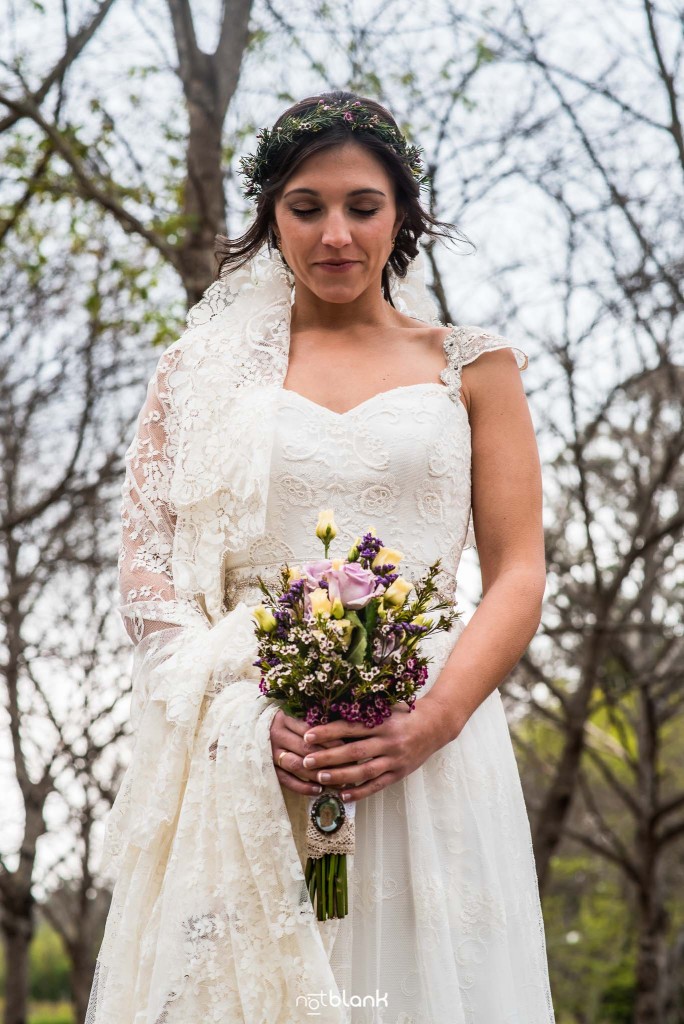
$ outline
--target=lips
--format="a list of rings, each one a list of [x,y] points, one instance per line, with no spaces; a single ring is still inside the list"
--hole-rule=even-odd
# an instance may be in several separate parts
[[[338,261],[319,261],[319,265],[330,266],[340,266],[354,263],[359,262],[354,260],[342,260]]]

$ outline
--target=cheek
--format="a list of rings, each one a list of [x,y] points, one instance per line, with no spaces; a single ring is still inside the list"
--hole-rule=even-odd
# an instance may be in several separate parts
[[[388,216],[376,216],[370,219],[362,226],[364,230],[363,235],[368,244],[378,248],[384,252],[392,234],[393,219]]]
[[[283,224],[282,236],[284,243],[296,249],[305,246],[311,242],[314,236],[315,232],[313,225],[305,220],[300,220],[294,217],[290,217],[285,220]]]

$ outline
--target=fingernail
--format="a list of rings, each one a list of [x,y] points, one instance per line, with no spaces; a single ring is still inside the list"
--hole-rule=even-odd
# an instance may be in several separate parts
[[[304,738],[305,742],[310,743],[314,743],[316,740],[315,734],[309,732],[304,735]]]
[[[311,755],[307,755],[303,760],[304,767],[309,768],[315,766],[315,757]]]
[[[319,781],[324,783],[329,781],[331,777],[331,774],[327,772],[319,772],[318,777]]]
[[[321,793],[323,791],[323,787],[319,785],[315,785],[314,787],[314,791],[317,793]]]

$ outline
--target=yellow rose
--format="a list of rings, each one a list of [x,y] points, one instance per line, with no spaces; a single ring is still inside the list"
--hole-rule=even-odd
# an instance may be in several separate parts
[[[331,607],[331,613],[332,617],[338,620],[341,620],[344,614],[344,607],[339,597],[336,597],[333,601]]]
[[[412,584],[407,580],[401,577],[398,577],[388,588],[383,595],[384,602],[394,607],[400,607],[404,602],[408,594],[412,588]]]
[[[359,535],[355,540],[347,555],[347,562],[354,562],[358,560],[359,556],[359,548],[358,546],[361,542],[361,538]]]
[[[336,571],[341,569],[346,562],[346,559],[342,558],[332,558],[331,561],[331,568]]]
[[[376,568],[382,565],[389,564],[397,566],[404,557],[403,553],[397,550],[385,547],[381,547],[378,551],[372,563],[372,568]]]
[[[433,622],[433,619],[424,613],[420,613],[413,618],[412,623],[423,626],[431,626]]]
[[[334,520],[334,509],[320,510],[315,533],[318,538],[325,542],[333,539],[337,534],[337,529]]]
[[[267,632],[269,632],[274,629],[277,624],[276,620],[270,610],[266,608],[262,603],[253,608],[252,613],[253,617],[257,620],[259,627]]]
[[[353,627],[351,621],[345,618],[341,618],[334,621],[333,625],[340,635],[343,644],[345,648],[349,646],[351,639]]]
[[[320,614],[326,617],[330,616],[332,605],[326,590],[320,587],[313,590],[310,595],[312,611],[314,615]]]
[[[303,578],[303,574],[299,565],[289,566],[287,574],[288,583],[291,583],[295,580]]]

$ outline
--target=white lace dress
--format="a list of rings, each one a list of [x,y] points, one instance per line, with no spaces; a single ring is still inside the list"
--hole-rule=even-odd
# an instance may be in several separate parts
[[[296,1024],[312,1020],[344,1024],[554,1024],[541,911],[526,806],[499,690],[495,690],[472,715],[461,733],[406,778],[355,804],[356,852],[349,860],[349,915],[341,920],[317,922],[303,880],[307,798],[275,785],[268,741],[271,717],[262,713],[251,732],[237,732],[256,698],[257,677],[244,671],[214,671],[211,693],[203,698],[174,817],[146,843],[150,859],[128,852],[115,910],[117,922],[129,921],[128,939],[107,940],[109,972],[129,970],[129,986],[110,980],[111,1009],[90,1010],[92,1024]],[[275,580],[280,566],[321,556],[311,541],[320,508],[333,508],[338,532],[329,554],[342,556],[358,534],[371,525],[385,543],[406,553],[402,575],[419,575],[439,556],[442,560],[441,592],[455,602],[458,564],[464,545],[473,541],[470,518],[471,443],[467,411],[460,397],[460,368],[486,350],[512,345],[500,336],[456,328],[445,345],[448,365],[439,382],[392,388],[340,415],[284,388],[278,394],[265,534],[224,562],[226,607],[248,632],[245,606],[262,600],[255,576]],[[464,627],[462,618],[449,631],[428,639],[433,660],[424,694],[433,684]],[[207,641],[200,636],[179,649],[185,670],[204,657]],[[267,841],[253,829],[256,818],[271,827]],[[248,793],[239,789],[241,779],[252,781]],[[527,365],[524,353],[514,349],[520,366]],[[263,913],[261,933],[253,909]]]

